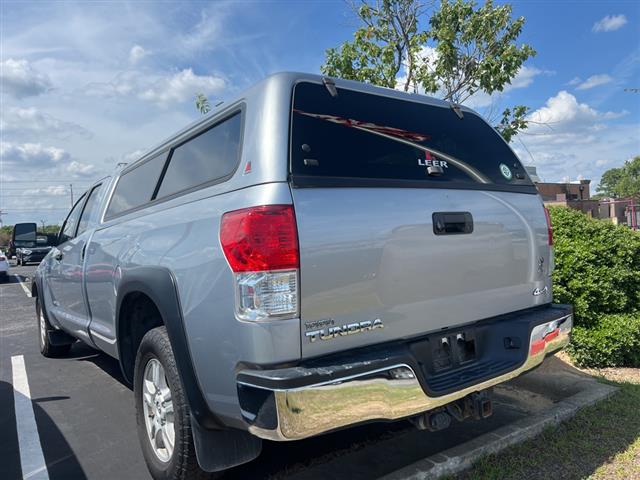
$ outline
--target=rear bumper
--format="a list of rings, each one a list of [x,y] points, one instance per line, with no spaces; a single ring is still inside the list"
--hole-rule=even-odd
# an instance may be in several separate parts
[[[546,356],[561,349],[569,343],[573,320],[571,306],[555,305],[538,309],[525,311],[482,322],[472,328],[485,346],[479,349],[477,360],[450,368],[448,372],[434,372],[425,366],[424,346],[448,335],[456,335],[461,329],[439,332],[424,338],[358,352],[353,355],[314,360],[305,365],[273,370],[243,370],[239,372],[237,380],[240,403],[244,419],[249,425],[249,431],[260,438],[279,441],[298,440],[367,421],[394,420],[412,416],[447,404],[473,393],[509,380],[540,365]],[[504,352],[498,346],[503,344]]]

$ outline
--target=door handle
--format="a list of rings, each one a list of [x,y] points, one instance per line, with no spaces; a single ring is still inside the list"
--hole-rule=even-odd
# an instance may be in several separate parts
[[[433,224],[433,230],[435,235],[444,235],[469,234],[473,232],[473,219],[471,213],[467,212],[436,212],[432,214]]]

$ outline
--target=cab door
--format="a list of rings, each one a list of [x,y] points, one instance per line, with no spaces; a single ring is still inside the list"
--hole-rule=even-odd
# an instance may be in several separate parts
[[[46,263],[46,269],[45,273],[46,279],[45,303],[49,314],[53,317],[53,322],[66,329],[69,323],[66,317],[66,310],[64,298],[63,286],[68,275],[63,262],[64,258],[73,247],[72,242],[75,236],[79,219],[86,200],[86,195],[83,195],[74,205],[65,220],[58,236],[57,246],[53,248],[49,258]]]
[[[93,232],[93,215],[97,205],[102,184],[93,187],[81,207],[79,216],[70,219],[77,218],[75,229],[66,229],[70,238],[65,238],[63,243],[58,246],[58,251],[53,254],[53,262],[58,270],[55,285],[57,318],[62,327],[74,336],[82,338],[92,343],[87,332],[90,316],[86,300],[84,282],[84,259],[88,243]]]

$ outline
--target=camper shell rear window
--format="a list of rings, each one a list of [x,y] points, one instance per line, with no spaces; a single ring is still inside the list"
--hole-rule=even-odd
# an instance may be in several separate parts
[[[293,186],[396,186],[458,188],[514,191],[526,193],[536,193],[535,188],[517,157],[496,131],[476,114],[464,110],[461,116],[448,106],[437,106],[340,88],[334,97],[324,85],[301,81],[294,88],[292,106],[290,168]]]

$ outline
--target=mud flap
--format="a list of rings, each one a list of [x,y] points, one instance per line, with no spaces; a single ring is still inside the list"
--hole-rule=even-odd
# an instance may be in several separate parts
[[[247,432],[235,429],[219,430],[211,430],[201,427],[193,417],[191,419],[192,433],[198,462],[202,470],[209,472],[221,471],[251,461],[260,455],[263,441]]]

